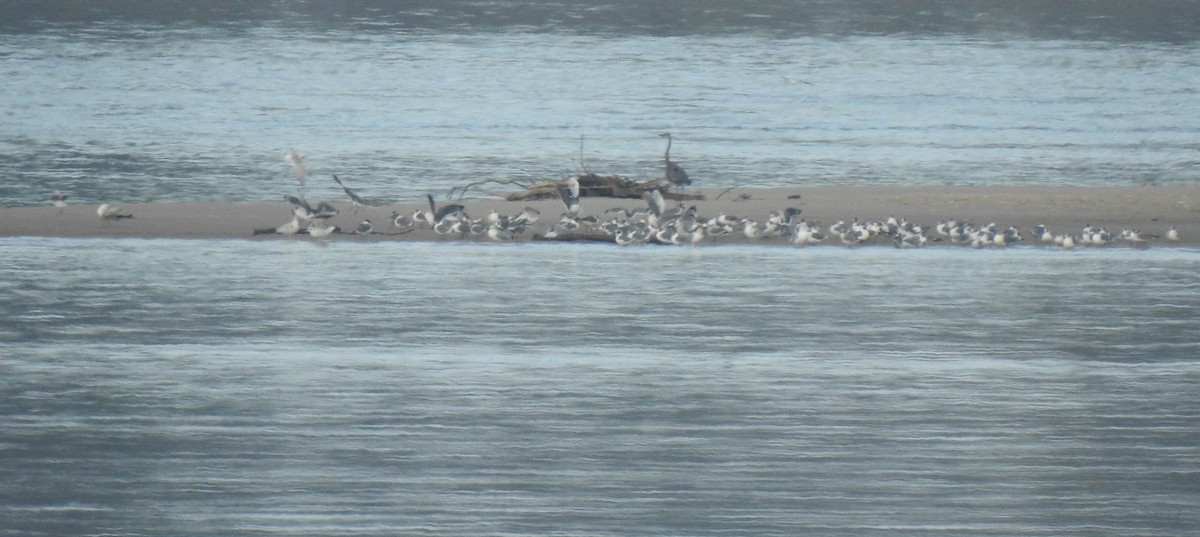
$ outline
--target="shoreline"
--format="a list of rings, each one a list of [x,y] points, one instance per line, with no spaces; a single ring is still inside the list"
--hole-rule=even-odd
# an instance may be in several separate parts
[[[702,193],[706,200],[684,203],[696,207],[699,217],[735,216],[765,222],[772,211],[799,208],[801,217],[825,230],[837,221],[884,221],[892,217],[925,226],[924,234],[934,240],[937,223],[952,219],[983,226],[993,222],[1000,229],[1016,227],[1027,245],[1040,242],[1030,234],[1034,225],[1044,224],[1055,234],[1078,234],[1086,224],[1116,234],[1126,228],[1157,236],[1147,244],[1200,246],[1200,185],[1122,186],[912,186],[831,185],[781,188],[689,189],[686,193]],[[221,238],[259,240],[285,238],[276,234],[253,235],[255,230],[275,228],[292,220],[292,205],[281,201],[241,202],[167,202],[128,204],[112,203],[132,217],[105,221],[95,213],[99,204],[69,205],[61,211],[52,206],[0,208],[0,236],[61,237]],[[392,226],[392,213],[410,214],[429,205],[415,202],[356,208],[349,201],[327,200],[340,211],[328,222],[348,232],[365,220],[371,220],[375,232],[365,235],[338,233],[324,240],[400,240],[404,241],[491,240],[485,235],[452,238],[422,227],[406,232]],[[511,217],[529,206],[540,213],[540,219],[514,241],[532,240],[557,221],[565,206],[558,199],[512,202],[496,199],[458,200],[472,218],[483,218],[493,211]],[[584,197],[579,216],[596,216],[602,221],[613,216],[604,212],[615,207],[634,209],[647,207],[643,200]],[[790,245],[788,238],[748,240],[738,229],[726,235],[705,238],[703,243],[757,243]],[[1168,242],[1164,236],[1170,227],[1177,229],[1180,241]],[[821,244],[840,244],[836,237],[830,237]]]

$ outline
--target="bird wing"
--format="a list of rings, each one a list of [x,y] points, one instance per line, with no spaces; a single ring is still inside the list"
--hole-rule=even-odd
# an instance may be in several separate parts
[[[665,202],[660,191],[656,189],[646,191],[643,195],[643,197],[647,202],[651,210],[655,216],[660,216],[665,210]]]
[[[559,194],[569,213],[577,213],[579,209],[579,199],[576,193],[578,191],[572,191],[569,185],[567,185],[558,187]]]
[[[307,178],[307,171],[303,163],[303,157],[295,150],[293,149],[284,154],[284,161],[292,165],[296,174],[297,180],[300,186],[304,186]]]
[[[352,201],[360,205],[365,204],[363,199],[346,186],[339,179],[336,174],[333,174],[333,179],[342,187],[346,194],[350,197]]]

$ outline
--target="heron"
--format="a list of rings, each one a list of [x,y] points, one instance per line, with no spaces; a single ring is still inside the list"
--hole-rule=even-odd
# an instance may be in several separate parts
[[[692,181],[684,170],[676,163],[671,160],[669,154],[672,143],[671,133],[663,132],[658,135],[667,140],[667,145],[664,153],[665,167],[665,177],[667,181],[677,186],[683,187],[692,184]]]

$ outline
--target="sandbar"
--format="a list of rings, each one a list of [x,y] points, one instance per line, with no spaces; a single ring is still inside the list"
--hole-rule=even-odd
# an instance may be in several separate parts
[[[1102,227],[1114,233],[1130,228],[1157,237],[1149,245],[1200,245],[1200,185],[1169,184],[1140,186],[913,186],[831,185],[775,188],[689,189],[688,193],[703,193],[705,200],[684,202],[695,206],[700,217],[733,216],[765,221],[770,213],[791,207],[800,209],[803,218],[824,227],[839,221],[878,221],[892,217],[927,226],[929,237],[934,238],[933,228],[938,222],[951,219],[1020,229],[1026,243],[1036,243],[1029,230],[1041,223],[1055,233],[1077,233],[1085,226]],[[120,200],[109,201],[132,218],[105,221],[96,215],[97,204],[71,204],[61,211],[47,202],[45,206],[0,208],[0,236],[58,237],[237,238],[250,240],[313,239],[304,235],[253,234],[255,230],[274,228],[291,220],[292,206],[280,195],[280,201],[232,202],[170,202],[121,204]],[[325,240],[406,240],[410,241],[489,240],[486,236],[439,235],[425,226],[403,231],[392,226],[392,215],[428,208],[427,203],[407,202],[374,207],[355,207],[347,200],[331,199],[340,212],[329,221],[344,231]],[[467,199],[438,202],[463,204],[468,215],[479,219],[494,211],[502,215],[515,215],[530,206],[541,213],[539,222],[515,241],[535,240],[557,221],[565,206],[558,199],[512,202],[496,199]],[[643,200],[583,197],[580,214],[606,218],[607,209],[645,207]],[[704,240],[707,244],[751,242],[737,232]],[[364,220],[371,220],[374,231],[366,236],[349,233]],[[1165,235],[1174,226],[1181,240],[1167,242]],[[786,246],[787,239],[754,241]]]

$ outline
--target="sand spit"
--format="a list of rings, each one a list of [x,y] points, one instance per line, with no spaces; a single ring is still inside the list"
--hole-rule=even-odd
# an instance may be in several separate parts
[[[1038,243],[1031,230],[1042,223],[1055,235],[1073,235],[1078,242],[1083,227],[1102,228],[1117,237],[1122,230],[1136,230],[1149,239],[1145,245],[1200,245],[1200,185],[1136,186],[991,186],[874,186],[856,185],[781,188],[741,188],[730,190],[702,190],[707,200],[693,203],[697,220],[750,218],[760,225],[789,208],[801,209],[800,217],[826,236],[822,244],[844,244],[828,227],[838,222],[885,222],[890,218],[920,226],[930,245],[950,244],[934,230],[938,223],[950,220],[970,223],[975,230],[995,223],[997,231],[1016,227],[1026,245]],[[280,201],[244,203],[175,202],[131,204],[109,201],[131,218],[103,219],[97,213],[98,204],[72,204],[62,209],[52,206],[48,192],[45,206],[0,209],[0,236],[188,238],[239,238],[265,240],[284,238],[273,229],[291,223],[294,208],[280,196]],[[494,211],[498,217],[516,216],[528,207],[539,213],[538,220],[511,238],[504,234],[438,233],[426,225],[395,227],[393,213],[411,217],[415,211],[428,209],[428,203],[411,202],[377,207],[355,207],[346,199],[328,200],[339,212],[327,222],[339,229],[322,240],[405,240],[428,241],[467,240],[534,240],[545,235],[558,221],[565,208],[560,200],[513,202],[487,199],[459,201],[470,218],[484,220]],[[582,198],[579,217],[595,216],[601,223],[618,215],[614,208],[646,209],[646,201],[632,199]],[[791,235],[760,239],[747,238],[740,223],[705,235],[699,244],[748,243],[791,245]],[[603,231],[585,226],[570,235],[560,226],[558,235],[596,239]],[[353,233],[365,220],[371,223],[371,233]],[[1175,227],[1180,240],[1168,241],[1167,232]],[[884,236],[868,242],[883,244],[895,243]],[[292,239],[312,240],[300,225],[302,231]],[[1139,245],[1128,241],[1113,241],[1117,244]]]

